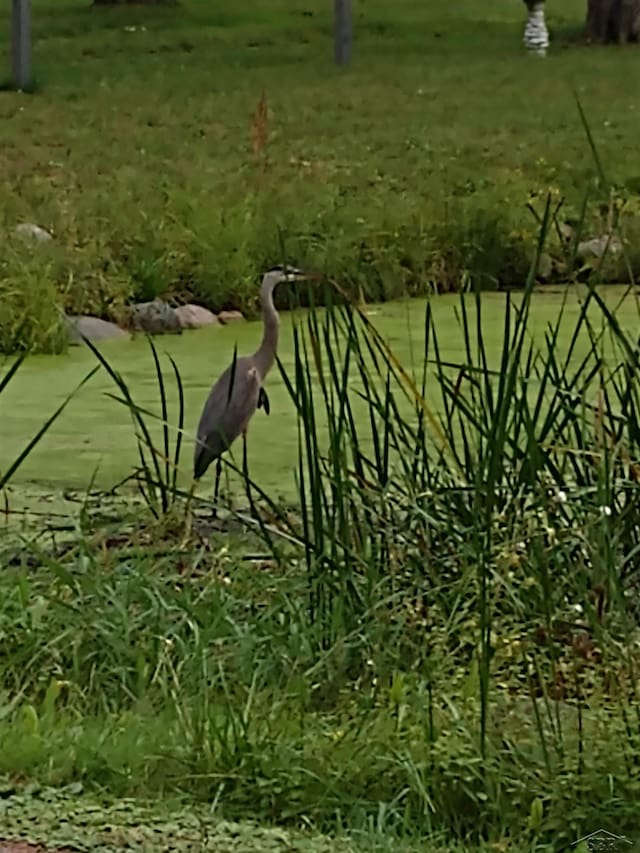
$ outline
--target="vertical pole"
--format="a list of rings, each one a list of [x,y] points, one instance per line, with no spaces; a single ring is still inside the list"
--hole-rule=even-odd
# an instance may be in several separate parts
[[[524,45],[533,55],[545,56],[549,45],[549,36],[545,20],[545,3],[538,0],[533,0],[527,3],[529,13],[527,22],[524,33]]]
[[[352,54],[353,27],[352,22],[352,0],[334,0],[334,42],[335,62],[339,65],[350,65]]]
[[[12,0],[12,77],[14,87],[18,89],[27,89],[31,83],[31,0]]]

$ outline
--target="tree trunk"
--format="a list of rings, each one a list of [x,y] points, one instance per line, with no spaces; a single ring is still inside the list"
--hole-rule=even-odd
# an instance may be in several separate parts
[[[588,42],[604,43],[615,42],[622,44],[632,41],[638,41],[640,34],[640,0],[588,0],[586,27],[586,33]]]
[[[543,0],[524,0],[528,10],[528,17],[524,32],[524,44],[527,50],[534,55],[545,56],[549,45],[549,34],[546,26],[544,10],[545,5]]]

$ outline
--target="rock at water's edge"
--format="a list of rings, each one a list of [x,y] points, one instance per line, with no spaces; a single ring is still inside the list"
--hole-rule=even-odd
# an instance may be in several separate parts
[[[140,303],[133,306],[131,310],[131,319],[134,330],[146,332],[150,334],[181,333],[182,329],[176,311],[167,303],[160,299],[156,299],[150,302]]]
[[[115,324],[96,317],[85,315],[69,316],[66,318],[69,330],[70,340],[70,344],[77,345],[83,343],[81,334],[93,343],[108,340],[128,337],[127,333]]]
[[[223,311],[218,314],[218,320],[223,324],[228,324],[233,322],[242,321],[245,319],[242,312],[233,310],[235,311]]]
[[[177,315],[181,328],[186,329],[194,329],[214,325],[219,325],[219,321],[215,314],[203,307],[195,304],[186,304],[175,309],[175,314]]]

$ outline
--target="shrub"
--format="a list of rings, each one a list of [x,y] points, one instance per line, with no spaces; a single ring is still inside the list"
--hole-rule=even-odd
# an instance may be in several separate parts
[[[0,352],[6,353],[23,350],[38,352],[59,353],[65,349],[68,337],[62,313],[63,298],[54,278],[51,261],[47,262],[44,258],[29,259],[12,255],[11,262],[5,261],[0,270]]]

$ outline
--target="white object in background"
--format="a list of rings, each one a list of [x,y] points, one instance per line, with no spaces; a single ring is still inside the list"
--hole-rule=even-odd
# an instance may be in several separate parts
[[[19,237],[26,240],[30,239],[39,242],[47,242],[52,240],[52,235],[44,229],[37,225],[32,223],[19,223],[14,229],[14,234]]]
[[[525,46],[529,51],[538,55],[545,56],[547,48],[549,47],[549,36],[545,21],[544,10],[544,3],[540,2],[533,5],[530,10],[526,26],[524,32],[524,42]]]

